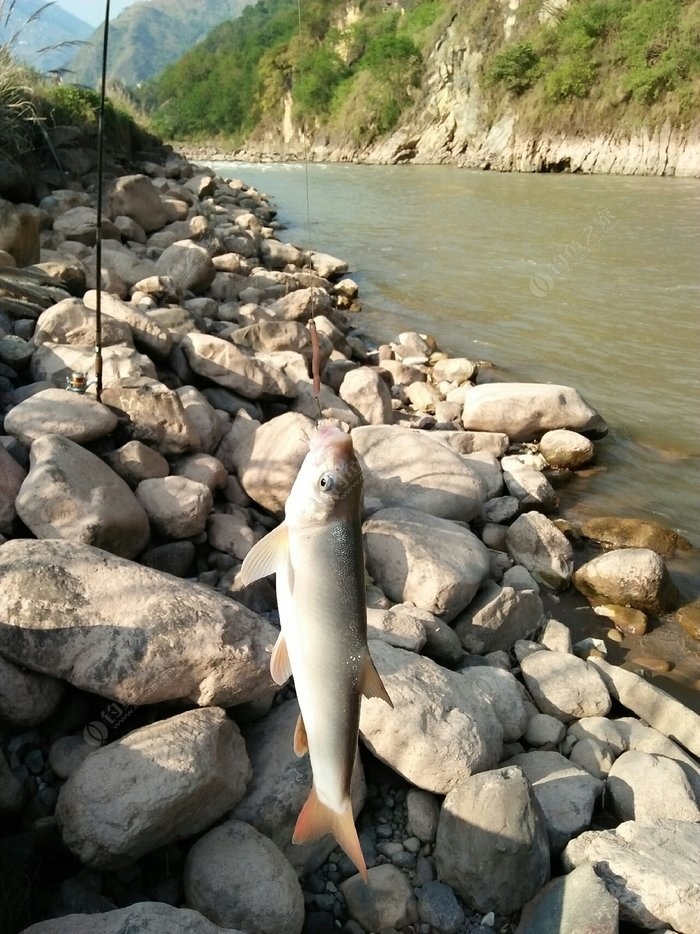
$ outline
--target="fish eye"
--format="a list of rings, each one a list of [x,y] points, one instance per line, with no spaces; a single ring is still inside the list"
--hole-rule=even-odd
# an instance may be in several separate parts
[[[318,483],[320,490],[323,492],[331,492],[335,487],[335,480],[331,473],[325,473],[320,476]]]

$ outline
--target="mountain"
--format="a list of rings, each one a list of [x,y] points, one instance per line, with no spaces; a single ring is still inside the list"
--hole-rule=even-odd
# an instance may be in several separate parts
[[[262,0],[233,22],[223,24],[143,89],[142,100],[158,132],[173,140],[216,140],[218,146],[242,149],[241,156],[375,162],[445,162],[485,168],[561,171],[627,171],[673,173],[679,163],[686,172],[688,143],[700,159],[700,2],[696,0],[480,0],[303,0],[301,31],[297,22],[297,0]]]
[[[111,79],[133,87],[159,74],[167,64],[174,61],[203,38],[216,26],[239,15],[250,0],[179,0],[145,0],[127,8],[110,23],[109,44],[108,75]],[[95,87],[99,80],[102,56],[102,26],[94,32],[87,45],[79,49],[69,63],[73,81]]]
[[[65,44],[86,40],[94,32],[90,25],[54,3],[45,3],[41,0],[16,0],[15,4],[0,2],[0,45],[8,44],[15,58],[43,72],[62,67],[75,53],[75,46]]]

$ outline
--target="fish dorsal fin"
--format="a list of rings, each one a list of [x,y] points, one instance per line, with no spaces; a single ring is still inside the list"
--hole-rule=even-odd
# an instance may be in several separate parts
[[[368,698],[379,698],[385,701],[389,706],[393,708],[393,704],[377,671],[368,649],[366,649],[360,672],[359,683],[361,693]]]
[[[241,569],[241,583],[246,586],[256,580],[277,572],[288,551],[288,527],[283,523],[255,544],[244,560]]]
[[[297,757],[301,757],[308,753],[309,750],[307,734],[302,715],[300,713],[296,723],[294,735],[293,744],[294,751]]]
[[[344,803],[342,811],[336,812],[319,800],[314,786],[311,791],[298,817],[292,840],[296,844],[317,840],[330,831],[342,848],[355,865],[364,881],[367,882],[367,872],[364,858],[354,821],[351,802],[349,796]]]
[[[276,684],[281,685],[285,683],[291,676],[292,672],[286,644],[283,633],[280,632],[273,649],[270,664],[270,672],[273,680]]]

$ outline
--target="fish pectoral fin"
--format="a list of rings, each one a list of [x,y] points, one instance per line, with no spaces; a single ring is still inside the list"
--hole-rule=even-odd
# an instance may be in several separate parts
[[[366,650],[359,678],[360,691],[366,698],[379,698],[385,701],[390,707],[394,706],[378,673],[368,650]]]
[[[241,583],[246,586],[256,580],[277,572],[288,551],[288,528],[284,522],[256,543],[244,559],[241,569]]]
[[[367,881],[367,870],[355,824],[350,797],[346,799],[343,810],[338,813],[319,800],[314,786],[311,791],[298,817],[292,840],[295,844],[314,841],[330,832],[357,868],[366,884]]]
[[[296,723],[294,735],[293,744],[294,751],[297,757],[301,757],[308,753],[309,750],[307,734],[302,715],[300,713]]]
[[[279,685],[283,685],[291,676],[292,672],[285,640],[282,632],[280,632],[273,649],[270,662],[270,670],[271,676],[274,682]]]

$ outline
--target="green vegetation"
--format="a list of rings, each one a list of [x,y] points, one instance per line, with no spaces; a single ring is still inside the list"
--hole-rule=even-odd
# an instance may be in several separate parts
[[[362,14],[355,20],[347,17],[347,4],[338,0],[304,0],[300,32],[296,0],[264,0],[245,9],[235,21],[223,24],[141,91],[140,100],[152,115],[153,128],[168,138],[222,137],[241,142],[258,126],[281,121],[286,102],[292,103],[295,118],[312,129],[322,121],[332,132],[345,132],[348,127],[365,139],[390,131],[406,108],[410,106],[421,83],[424,53],[436,22],[453,4],[448,0],[407,0],[403,14],[379,0],[363,0],[357,4]]]
[[[539,22],[542,3],[530,0],[521,7],[517,30],[510,43],[494,52],[485,64],[486,85],[508,91],[519,98],[518,109],[530,124],[572,120],[584,121],[596,128],[622,122],[653,122],[654,118],[686,119],[697,116],[700,105],[700,3],[683,0],[576,0],[563,11],[552,10],[549,22]]]

